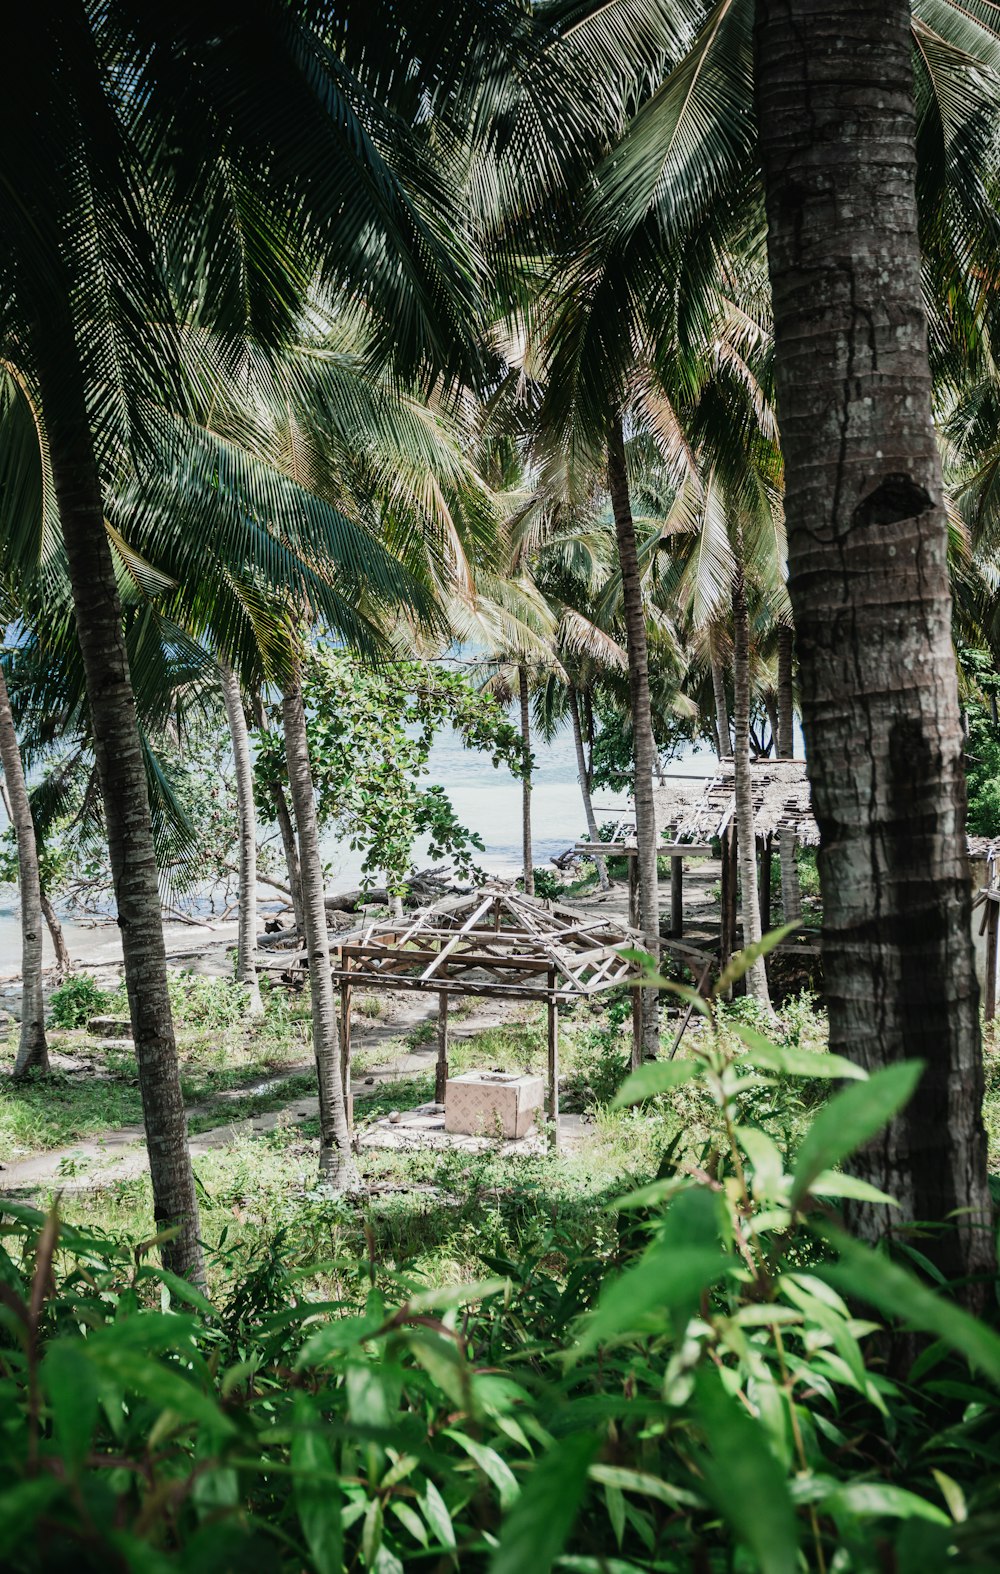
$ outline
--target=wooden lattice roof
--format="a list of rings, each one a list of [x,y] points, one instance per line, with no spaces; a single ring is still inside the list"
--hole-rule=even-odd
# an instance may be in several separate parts
[[[636,973],[635,965],[620,955],[620,948],[642,946],[642,936],[612,916],[541,901],[501,889],[481,888],[471,893],[440,901],[405,920],[380,920],[340,937],[334,977],[383,988],[568,1000],[585,997],[621,984]]]
[[[702,847],[723,834],[735,812],[735,770],[731,759],[718,762],[713,771],[702,776],[676,776],[663,780],[654,790],[657,825],[664,840],[673,845],[691,844]],[[751,764],[755,832],[758,837],[776,836],[782,829],[792,828],[802,845],[818,845],[819,831],[811,809],[810,791],[804,761],[790,760],[775,761],[763,760]],[[625,844],[634,843],[634,817],[624,831]]]

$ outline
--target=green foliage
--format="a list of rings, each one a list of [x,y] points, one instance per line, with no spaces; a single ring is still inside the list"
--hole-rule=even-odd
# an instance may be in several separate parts
[[[92,974],[80,973],[70,977],[52,992],[49,1003],[49,1021],[52,1026],[70,1029],[85,1026],[92,1017],[108,1012],[116,997],[110,992],[101,989]]]
[[[461,674],[431,663],[399,662],[377,670],[344,652],[325,646],[311,649],[304,670],[308,743],[320,821],[335,825],[351,847],[362,852],[362,880],[371,886],[382,873],[391,896],[405,896],[414,845],[426,836],[431,859],[451,858],[461,877],[477,876],[474,853],[483,849],[481,838],[461,825],[443,786],[423,783],[434,736],[446,725],[457,730],[465,746],[488,754],[495,769],[502,764],[519,776],[524,767],[521,739],[494,699],[476,688]],[[255,788],[261,813],[269,819],[272,811],[268,781],[284,777],[283,743],[277,733],[262,734],[255,764]]]
[[[829,1199],[851,1189],[834,1166],[907,1098],[916,1068],[854,1078],[823,1106],[794,1154],[740,1114],[747,1084],[841,1073],[840,1065],[802,1044],[778,1043],[703,1001],[707,1030],[687,1061],[650,1063],[624,1083],[620,1104],[667,1099],[681,1079],[697,1082],[718,1107],[726,1137],[698,1166],[669,1148],[653,1181],[621,1199],[604,1241],[556,1218],[519,1260],[481,1250],[486,1281],[437,1287],[409,1270],[338,1254],[328,1202],[316,1202],[316,1227],[332,1245],[325,1293],[308,1293],[290,1240],[279,1231],[250,1259],[221,1236],[210,1271],[226,1288],[213,1300],[150,1264],[147,1253],[8,1203],[0,1248],[0,1508],[5,1566],[20,1574],[60,1567],[226,1569],[246,1564],[314,1574],[452,1566],[488,1574],[525,1570],[685,1572],[691,1568],[877,1574],[882,1568],[989,1567],[1000,1551],[1000,1490],[987,1462],[1000,1417],[1000,1336],[907,1268],[853,1240],[831,1221]],[[886,1368],[885,1337],[861,1305],[932,1340]],[[489,1157],[456,1155],[455,1185],[473,1193],[488,1182]]]
[[[1000,724],[997,720],[997,697],[1000,692],[1000,675],[995,671],[992,658],[986,651],[964,647],[959,651],[962,674],[969,690],[965,699],[965,711],[968,730],[965,757],[968,802],[967,828],[971,835],[1000,836]]]

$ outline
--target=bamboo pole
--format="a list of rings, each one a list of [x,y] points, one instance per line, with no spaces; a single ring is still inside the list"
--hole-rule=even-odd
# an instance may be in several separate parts
[[[559,1069],[558,1046],[558,1007],[555,996],[556,978],[554,969],[549,974],[549,986],[550,992],[547,1004],[547,1032],[550,1130],[549,1141],[552,1151],[559,1152]]]
[[[448,1018],[448,993],[442,990],[438,997],[437,1042],[437,1056],[435,1082],[435,1103],[444,1104],[449,1067],[448,1062],[449,1027]]]

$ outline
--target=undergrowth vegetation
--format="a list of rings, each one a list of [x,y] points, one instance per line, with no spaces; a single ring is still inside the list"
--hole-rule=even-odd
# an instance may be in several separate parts
[[[0,1519],[6,1566],[18,1574],[60,1568],[213,1571],[247,1567],[322,1573],[457,1568],[494,1574],[619,1574],[758,1569],[770,1574],[993,1568],[1000,1550],[1000,1490],[992,1464],[999,1427],[1000,1337],[924,1273],[918,1248],[905,1266],[845,1235],[839,1209],[871,1192],[839,1166],[907,1100],[921,1068],[905,1064],[870,1076],[825,1051],[812,1002],[787,1013],[781,1034],[764,1034],[746,1006],[708,1002],[678,1058],[644,1064],[595,1115],[595,1148],[583,1163],[447,1151],[367,1154],[364,1199],[331,1198],[287,1179],[287,1165],[309,1134],[274,1131],[199,1165],[210,1275],[203,1292],[152,1265],[153,1242],[128,1237],[127,1189],[101,1228],[73,1198],[74,1223],[17,1203],[4,1206],[0,1255]],[[419,1099],[425,1078],[375,1096]]]

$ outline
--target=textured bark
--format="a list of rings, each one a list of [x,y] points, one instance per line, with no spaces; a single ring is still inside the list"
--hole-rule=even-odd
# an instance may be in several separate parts
[[[288,886],[291,899],[296,930],[304,936],[305,930],[299,857],[292,817],[282,784],[272,779],[268,784],[275,811],[275,817],[280,831],[288,876]],[[263,708],[258,698],[254,698],[254,716],[257,727],[263,730],[266,724]]]
[[[253,790],[253,774],[248,731],[240,686],[235,674],[225,662],[219,661],[218,669],[234,756],[240,841],[238,915],[237,980],[249,989],[249,1015],[260,1018],[264,1015],[255,962],[257,940],[257,829]]]
[[[297,930],[304,935],[305,923],[300,861],[292,816],[282,785],[272,781],[270,788],[283,845],[294,917]]]
[[[832,1048],[872,1070],[909,1057],[927,1066],[910,1105],[853,1162],[854,1170],[899,1200],[899,1210],[865,1206],[855,1211],[857,1227],[871,1238],[905,1232],[910,1221],[958,1218],[955,1230],[920,1245],[949,1273],[992,1273],[995,1261],[982,1115],[983,1069],[970,929],[970,889],[964,841],[964,794],[940,460],[933,430],[915,198],[915,135],[909,0],[757,0],[756,71],[776,340],[776,376],[785,463],[786,513],[802,714],[821,849],[824,966]]]
[[[58,367],[41,366],[39,379],[46,415],[54,486],[72,588],[77,632],[83,660],[96,760],[104,810],[142,1102],[156,1226],[177,1231],[162,1247],[163,1262],[173,1271],[198,1282],[203,1276],[197,1207],[168,989],[163,928],[146,780],[113,565],[82,384],[64,355]],[[72,346],[71,331],[63,337],[64,346]]]
[[[530,766],[531,752],[531,738],[528,678],[526,669],[522,664],[518,670],[520,725],[524,771],[522,779],[522,835],[523,883],[525,895],[534,895],[534,873],[532,839],[531,804],[532,783]]]
[[[717,747],[720,759],[728,757],[731,752],[731,736],[723,664],[715,649],[714,639],[710,646],[710,655],[716,722]]]
[[[777,718],[776,751],[778,757],[789,759],[794,758],[793,646],[793,631],[787,624],[779,624],[777,630],[778,673],[777,690]]]
[[[43,970],[43,937],[40,881],[36,839],[29,797],[4,674],[0,665],[0,764],[3,768],[10,814],[16,837],[18,861],[18,884],[22,941],[21,969],[22,993],[19,1041],[13,1074],[16,1079],[32,1073],[48,1074],[49,1069],[48,1052],[44,1021]]]
[[[655,747],[652,724],[645,611],[625,458],[621,417],[610,423],[608,443],[608,479],[617,538],[628,653],[633,740],[634,781],[640,921],[648,949],[658,960],[660,953],[656,823],[654,793]],[[659,1013],[657,992],[651,989],[642,990],[642,1039],[644,1055],[655,1056],[659,1049]]]
[[[777,704],[778,723],[777,738],[777,754],[781,759],[794,757],[793,632],[789,624],[779,624],[777,631],[778,669]],[[779,840],[783,918],[786,923],[801,919],[801,899],[796,860],[797,837],[791,826],[780,830]]]
[[[568,696],[578,767],[578,775],[588,833],[592,844],[596,847],[601,844],[592,801],[589,776],[583,740],[578,696],[574,688],[569,686]],[[607,872],[606,859],[600,856],[594,856],[601,891],[609,891],[611,883]]]
[[[68,976],[72,969],[72,962],[61,923],[43,887],[40,892],[41,909],[46,924],[48,928],[56,959],[56,967],[59,978],[63,979]]]
[[[349,1190],[359,1183],[352,1151],[340,1066],[340,1050],[327,928],[323,870],[307,739],[300,673],[297,668],[283,694],[282,710],[287,767],[298,836],[306,942],[309,969],[313,1044],[317,1070],[320,1111],[320,1178],[335,1190]]]
[[[758,880],[751,780],[750,744],[750,665],[749,622],[745,583],[742,568],[737,565],[732,588],[732,606],[734,637],[734,748],[735,814],[738,847],[743,945],[747,947],[761,939],[760,898]],[[746,973],[747,989],[767,1010],[771,1010],[765,963],[759,958]]]

